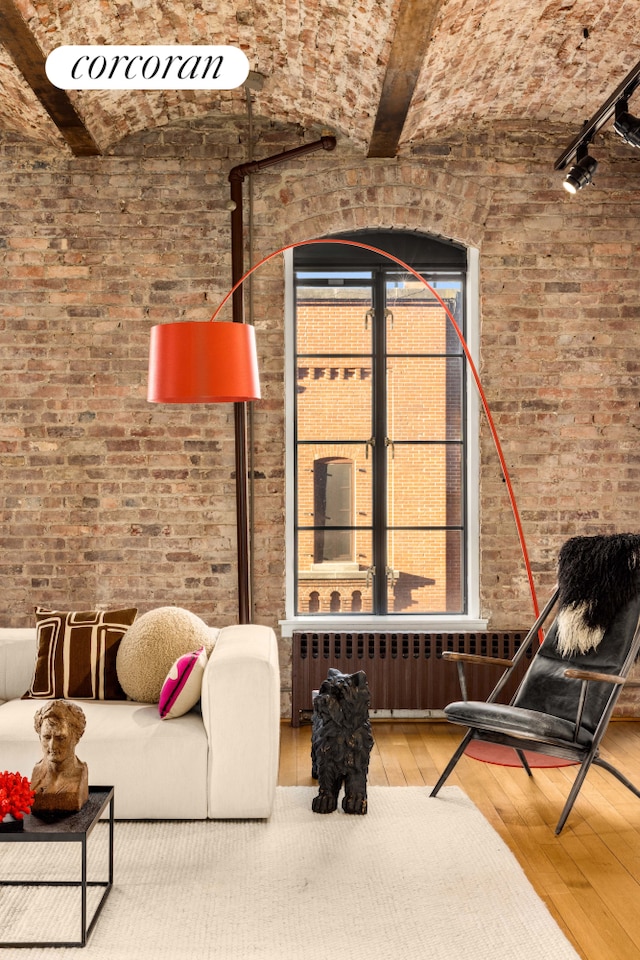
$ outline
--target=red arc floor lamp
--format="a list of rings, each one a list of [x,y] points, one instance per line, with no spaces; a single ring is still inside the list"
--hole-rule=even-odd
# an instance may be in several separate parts
[[[148,398],[149,402],[168,403],[234,402],[236,406],[236,482],[238,517],[238,537],[239,623],[250,623],[249,584],[248,560],[240,555],[240,542],[249,531],[240,529],[240,489],[246,482],[246,465],[240,477],[239,463],[247,464],[245,458],[238,459],[238,409],[247,401],[261,398],[254,328],[242,322],[223,322],[216,319],[229,298],[236,297],[245,280],[264,264],[289,249],[310,244],[331,243],[360,247],[373,251],[397,263],[429,289],[442,306],[458,337],[477,388],[503,472],[525,564],[535,614],[538,615],[538,603],[524,535],[509,474],[491,412],[475,365],[464,337],[448,307],[433,287],[408,264],[389,253],[364,243],[336,238],[325,238],[297,242],[284,246],[263,258],[234,282],[232,288],[222,300],[209,322],[181,322],[157,325],[151,329],[149,364]],[[470,754],[479,759],[500,764],[509,763],[503,756],[486,756],[481,751]],[[533,754],[529,759],[533,766],[544,765],[537,762]],[[246,527],[246,513],[241,524]]]

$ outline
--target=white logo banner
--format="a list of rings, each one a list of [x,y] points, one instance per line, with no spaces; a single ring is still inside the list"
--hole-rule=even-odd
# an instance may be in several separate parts
[[[181,45],[69,45],[56,48],[47,58],[45,67],[48,79],[58,88],[78,90],[83,89],[151,90],[168,89],[232,89],[242,85],[249,74],[249,64],[246,56],[239,48],[231,46]]]

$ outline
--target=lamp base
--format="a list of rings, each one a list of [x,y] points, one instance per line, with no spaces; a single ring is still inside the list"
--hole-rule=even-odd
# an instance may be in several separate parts
[[[480,761],[496,765],[512,767],[521,767],[521,763],[514,749],[503,745],[477,741],[471,741],[465,750],[465,755]],[[563,759],[525,750],[524,753],[530,768],[549,768],[575,765],[575,761]]]

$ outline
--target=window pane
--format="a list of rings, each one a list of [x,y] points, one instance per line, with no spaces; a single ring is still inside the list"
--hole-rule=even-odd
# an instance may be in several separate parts
[[[402,357],[388,359],[387,376],[388,436],[393,440],[460,440],[462,427],[463,369],[461,358]]]
[[[437,526],[462,525],[462,446],[455,444],[437,444],[431,445],[395,444],[387,462],[388,526]]]
[[[462,352],[461,344],[447,313],[433,293],[412,275],[399,276],[387,283],[387,348],[389,353],[449,354]],[[462,329],[462,283],[454,279],[439,280],[427,278],[453,315],[458,325]]]
[[[298,614],[311,613],[364,613],[372,611],[372,584],[368,569],[372,565],[371,530],[355,530],[349,531],[353,539],[354,551],[354,560],[347,562],[315,562],[316,535],[320,532],[326,535],[326,531],[300,530],[298,536]]]
[[[296,288],[297,354],[332,353],[336,354],[371,353],[371,287],[304,285]]]
[[[297,382],[298,439],[323,441],[334,440],[360,440],[364,443],[370,438],[372,430],[372,368],[370,359],[352,357],[329,359],[317,357],[298,361]]]
[[[335,515],[332,522],[326,515],[322,518],[319,506],[317,486],[318,480],[318,461],[344,459],[352,463],[352,520],[349,525],[359,527],[372,525],[372,483],[371,460],[366,457],[366,446],[362,444],[322,444],[299,444],[297,455],[297,482],[298,526],[303,527],[335,525]]]
[[[389,612],[404,613],[450,613],[463,612],[462,531],[397,531],[389,530],[388,537],[389,576],[388,581],[388,602]]]

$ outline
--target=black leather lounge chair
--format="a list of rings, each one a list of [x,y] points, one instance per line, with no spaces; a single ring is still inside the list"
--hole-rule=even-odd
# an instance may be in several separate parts
[[[435,797],[473,739],[513,747],[528,775],[532,775],[523,750],[531,751],[574,761],[581,764],[554,833],[561,832],[592,762],[610,772],[639,798],[640,791],[618,770],[600,756],[599,747],[621,691],[640,649],[640,535],[627,534],[611,536],[577,537],[566,542],[559,554],[558,587],[511,661],[448,651],[442,656],[457,663],[463,699],[444,708],[448,721],[469,727],[466,734],[431,793]],[[464,661],[505,666],[505,670],[486,702],[466,700]],[[510,704],[498,703],[498,696],[532,644],[538,648]],[[542,643],[538,643],[543,626],[557,605],[557,614]]]

